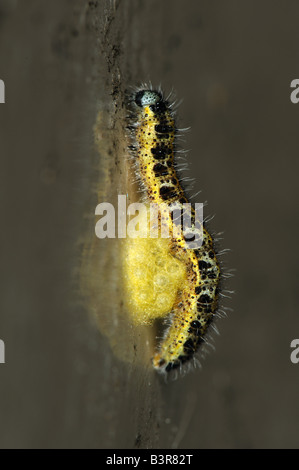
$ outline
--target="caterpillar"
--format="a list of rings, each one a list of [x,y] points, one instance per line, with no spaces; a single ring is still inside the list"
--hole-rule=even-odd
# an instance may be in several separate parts
[[[183,263],[186,268],[186,280],[178,291],[172,309],[169,313],[169,324],[159,345],[152,359],[153,366],[158,372],[165,373],[177,368],[192,358],[205,339],[208,328],[215,316],[218,305],[220,270],[212,238],[204,226],[202,228],[202,244],[196,248],[189,247],[186,234],[180,237],[173,237],[173,223],[179,223],[170,216],[162,221],[169,225],[171,237],[170,246],[170,252],[173,257]],[[188,201],[177,173],[175,160],[177,129],[175,125],[175,113],[170,104],[161,91],[143,87],[132,94],[129,106],[131,117],[131,123],[130,128],[133,134],[133,144],[130,150],[138,166],[138,174],[148,202],[171,207],[185,207]],[[190,204],[192,230],[195,231],[195,210]]]

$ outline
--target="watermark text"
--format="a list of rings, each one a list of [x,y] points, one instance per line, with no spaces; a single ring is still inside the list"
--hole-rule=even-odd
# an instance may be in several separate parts
[[[4,364],[5,362],[5,346],[4,341],[0,339],[0,364]]]
[[[294,350],[291,352],[290,359],[293,364],[298,364],[299,362],[299,339],[293,339],[290,345],[290,347]]]
[[[0,103],[5,103],[5,86],[4,81],[0,79]]]
[[[193,249],[200,248],[203,240],[203,203],[197,203],[194,204],[174,202],[170,204],[163,203],[159,204],[155,203],[148,204],[140,203],[132,203],[127,206],[127,197],[124,195],[118,195],[117,212],[113,204],[106,202],[98,204],[95,210],[95,214],[101,217],[96,224],[95,229],[96,236],[101,239],[106,238],[168,238],[172,237],[178,240],[183,240],[187,247]]]

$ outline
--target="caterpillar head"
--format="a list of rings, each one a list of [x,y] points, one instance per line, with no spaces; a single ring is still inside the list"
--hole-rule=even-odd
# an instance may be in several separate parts
[[[167,104],[165,100],[163,98],[161,93],[157,91],[146,89],[145,90],[141,90],[136,93],[134,99],[134,101],[137,106],[142,108],[149,107],[153,112],[162,113],[166,110]]]
[[[136,93],[135,98],[135,103],[140,107],[150,106],[156,104],[160,101],[162,101],[162,97],[161,94],[156,91],[150,90],[141,90]]]

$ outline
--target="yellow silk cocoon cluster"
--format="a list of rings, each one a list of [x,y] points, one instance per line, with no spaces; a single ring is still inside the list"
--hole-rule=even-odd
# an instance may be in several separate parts
[[[127,309],[132,320],[137,325],[146,324],[150,324],[157,318],[163,318],[170,313],[178,295],[178,291],[183,287],[186,279],[186,265],[177,259],[171,254],[170,250],[171,238],[148,238],[133,238],[127,237],[124,242],[123,257],[123,270],[124,278],[125,298]],[[144,220],[140,220],[140,226],[147,227],[147,215],[145,211]],[[145,236],[145,232],[140,231],[141,236]]]

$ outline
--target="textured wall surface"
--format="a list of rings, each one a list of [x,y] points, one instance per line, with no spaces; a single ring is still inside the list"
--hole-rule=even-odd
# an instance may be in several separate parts
[[[5,343],[7,364],[0,364],[0,447],[189,448],[298,447],[299,404],[299,366],[290,362],[290,341],[299,336],[298,295],[298,133],[299,107],[290,102],[290,80],[299,77],[298,52],[298,2],[265,0],[192,1],[172,0],[86,1],[4,0],[0,1],[0,77],[5,83],[6,104],[0,104],[1,192],[1,286],[0,337]],[[94,241],[94,208],[100,200],[114,201],[118,193],[132,192],[123,158],[125,152],[123,99],[126,88],[148,80],[170,91],[173,87],[182,103],[179,109],[179,127],[192,126],[183,144],[189,149],[190,175],[196,179],[192,192],[202,191],[196,200],[209,203],[205,215],[216,213],[210,227],[225,234],[221,248],[232,248],[225,258],[225,266],[237,269],[227,287],[236,293],[222,303],[234,309],[225,320],[218,321],[220,336],[215,336],[215,349],[204,359],[202,370],[195,370],[185,377],[167,384],[141,361],[146,352],[147,332],[130,330],[117,316],[123,307],[121,302],[118,240],[105,245]],[[83,281],[88,285],[84,296],[79,295]],[[109,318],[118,319],[111,331]]]

